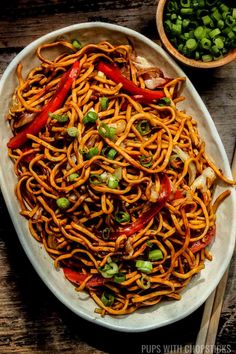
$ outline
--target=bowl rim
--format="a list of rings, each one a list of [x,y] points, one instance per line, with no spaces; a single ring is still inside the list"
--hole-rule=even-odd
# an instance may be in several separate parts
[[[159,0],[158,3],[156,13],[156,23],[161,42],[162,42],[166,50],[174,57],[181,62],[188,66],[196,68],[200,68],[207,69],[219,67],[227,64],[231,62],[236,59],[236,48],[229,51],[224,57],[217,60],[212,61],[208,62],[204,62],[199,60],[195,60],[187,57],[183,55],[172,45],[167,36],[164,27],[163,22],[163,18],[164,10],[167,0]]]
[[[15,210],[12,203],[10,193],[4,187],[8,181],[4,180],[3,170],[0,168],[0,184],[6,204],[20,242],[29,260],[43,282],[61,302],[63,304],[78,316],[95,324],[114,330],[122,332],[143,332],[155,329],[169,325],[188,316],[199,308],[218,284],[228,265],[232,256],[235,242],[236,232],[236,227],[231,228],[231,243],[232,247],[228,251],[227,255],[224,260],[219,271],[214,278],[210,287],[206,289],[204,296],[200,295],[197,303],[194,303],[190,309],[188,308],[176,317],[164,321],[161,325],[157,321],[148,325],[139,327],[140,326],[129,327],[125,324],[117,321],[115,324],[97,317],[93,314],[84,312],[77,307],[75,308],[67,296],[60,293],[56,285],[47,278],[45,272],[40,266],[40,260],[33,258],[31,247],[27,242],[22,230],[15,216]],[[205,105],[192,83],[187,76],[174,60],[157,44],[142,34],[134,30],[124,26],[101,22],[85,22],[60,28],[42,36],[28,44],[10,63],[4,72],[0,82],[0,94],[3,89],[7,78],[11,75],[11,71],[15,68],[17,63],[34,50],[37,46],[45,41],[54,39],[59,35],[71,32],[75,30],[94,28],[103,28],[114,31],[118,31],[128,36],[133,36],[137,39],[146,43],[151,48],[162,55],[163,58],[181,75],[186,76],[188,85],[194,96],[196,104],[200,105],[203,111],[204,116],[207,120],[210,129],[213,131],[222,156],[225,162],[225,172],[227,176],[233,178],[225,150],[215,125]],[[234,188],[231,193],[232,197],[233,209],[236,210],[236,191]],[[1,153],[0,159],[3,163],[5,157]],[[231,224],[236,226],[236,219],[234,219]]]

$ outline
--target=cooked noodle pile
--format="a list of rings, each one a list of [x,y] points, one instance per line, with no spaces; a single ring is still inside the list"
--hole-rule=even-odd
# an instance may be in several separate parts
[[[19,201],[22,215],[28,219],[30,232],[35,239],[42,243],[57,267],[63,268],[65,276],[73,283],[78,291],[86,289],[98,306],[96,313],[117,315],[131,313],[141,307],[154,305],[164,299],[180,300],[180,292],[204,266],[205,259],[212,259],[206,248],[215,235],[216,211],[219,204],[230,192],[226,191],[212,204],[212,188],[217,177],[229,184],[234,184],[223,176],[206,155],[204,143],[199,136],[196,121],[185,112],[177,109],[176,104],[185,98],[180,94],[184,78],[166,78],[159,68],[148,68],[130,45],[113,45],[107,42],[87,45],[77,50],[70,42],[62,41],[41,45],[36,52],[41,63],[29,72],[26,78],[22,77],[22,65],[18,66],[17,74],[19,82],[8,117],[14,136],[32,124],[46,105],[62,92],[72,65],[79,61],[79,70],[62,104],[53,112],[49,103],[47,110],[47,121],[37,134],[28,133],[24,143],[9,148],[9,155],[14,162],[14,168],[17,176],[16,195]],[[118,82],[100,70],[100,62],[111,65],[136,86],[161,93],[164,98],[148,100],[145,95],[131,94],[122,82]],[[53,47],[64,48],[62,54],[52,61],[45,57],[44,51]]]

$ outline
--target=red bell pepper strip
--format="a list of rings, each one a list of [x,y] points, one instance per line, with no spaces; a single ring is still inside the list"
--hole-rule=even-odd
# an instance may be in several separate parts
[[[204,242],[202,239],[195,242],[190,246],[190,250],[193,252],[191,253],[195,253],[206,247],[208,245],[209,245],[215,235],[216,231],[216,226],[212,227],[204,237]]]
[[[123,89],[133,95],[141,96],[142,102],[150,102],[164,97],[165,95],[163,91],[164,90],[154,90],[144,89],[139,87],[134,83],[131,80],[127,79],[115,65],[110,63],[106,63],[102,61],[98,63],[97,69],[102,72],[109,78],[115,82],[118,83],[122,83],[123,87]]]
[[[144,228],[147,223],[163,208],[165,204],[169,199],[171,192],[171,187],[170,182],[168,176],[164,174],[161,179],[161,192],[158,201],[155,203],[145,212],[132,223],[129,224],[115,231],[110,234],[110,239],[113,240],[122,235],[130,236],[137,232],[143,228]]]
[[[73,270],[69,268],[63,268],[64,274],[67,279],[73,283],[79,285],[81,285],[90,274],[87,274],[81,273],[75,270]],[[90,278],[86,284],[87,289],[88,288],[91,288],[101,286],[104,284],[105,280],[101,275],[97,274],[95,274]]]
[[[177,190],[173,193],[173,200],[175,200],[179,199],[184,198],[184,194],[181,192],[183,191]]]
[[[74,81],[78,75],[80,70],[80,64],[77,60],[68,71],[64,73],[60,81],[54,94],[50,100],[45,106],[40,113],[36,116],[34,120],[13,137],[10,140],[7,145],[10,149],[15,149],[23,145],[27,140],[27,134],[37,135],[45,126],[47,122],[49,112],[53,112],[61,107],[66,98],[67,95],[70,90],[72,85]]]

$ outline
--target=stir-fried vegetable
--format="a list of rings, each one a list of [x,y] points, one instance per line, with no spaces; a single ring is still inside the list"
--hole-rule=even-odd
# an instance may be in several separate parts
[[[113,239],[116,239],[118,236],[123,235],[130,236],[142,229],[164,206],[165,204],[168,200],[170,196],[171,192],[171,188],[169,179],[166,174],[161,177],[161,191],[159,197],[159,198],[156,203],[152,203],[154,204],[146,211],[137,218],[135,222],[132,223],[120,228],[116,231],[112,232],[110,236],[112,240]]]
[[[144,101],[145,99],[149,102],[154,100],[158,100],[164,96],[163,90],[153,90],[145,89],[141,88],[136,85],[130,80],[125,77],[121,72],[118,67],[110,63],[101,62],[98,63],[98,70],[103,72],[104,74],[115,82],[118,83],[122,83],[123,87],[123,89],[133,95],[141,95]]]
[[[7,145],[10,149],[15,149],[23,145],[27,140],[27,134],[37,135],[45,126],[47,122],[48,118],[49,112],[53,112],[60,108],[64,102],[71,88],[74,81],[78,75],[80,70],[80,62],[76,61],[68,71],[63,75],[53,96],[49,102],[45,106],[40,113],[36,116],[34,120],[13,137],[10,140]]]

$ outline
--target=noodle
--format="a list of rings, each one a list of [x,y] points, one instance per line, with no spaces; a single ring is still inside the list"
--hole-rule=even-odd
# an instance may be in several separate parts
[[[55,267],[63,268],[65,276],[81,291],[86,289],[99,307],[96,312],[114,315],[129,314],[144,306],[152,306],[166,299],[180,300],[179,293],[186,287],[193,276],[202,270],[206,259],[212,258],[205,248],[212,240],[215,233],[216,211],[220,203],[229,195],[230,191],[222,192],[213,205],[212,198],[213,188],[216,177],[231,185],[235,183],[224,176],[205,153],[205,146],[198,133],[196,121],[185,112],[178,110],[176,104],[185,98],[179,95],[184,78],[166,79],[158,68],[145,69],[145,74],[137,64],[134,49],[128,45],[113,45],[107,42],[86,45],[77,51],[67,40],[41,45],[36,51],[41,64],[30,71],[26,79],[22,77],[22,65],[18,65],[17,74],[19,82],[8,117],[14,136],[35,121],[38,114],[63,90],[61,82],[67,85],[68,71],[75,62],[79,62],[79,73],[74,79],[62,105],[48,114],[46,125],[36,134],[29,132],[25,143],[15,148],[9,148],[9,156],[13,160],[15,172],[18,177],[16,193],[21,209],[21,214],[28,219],[30,232],[35,239],[43,244],[45,249],[54,261]],[[158,72],[165,83],[155,91],[164,92],[166,101],[155,100],[144,102],[134,95],[128,93],[121,82],[116,82],[97,68],[100,61],[116,64],[123,76],[128,78],[135,85],[145,90],[146,80],[152,79],[153,71]],[[52,61],[44,56],[45,48],[62,47],[63,53]]]

